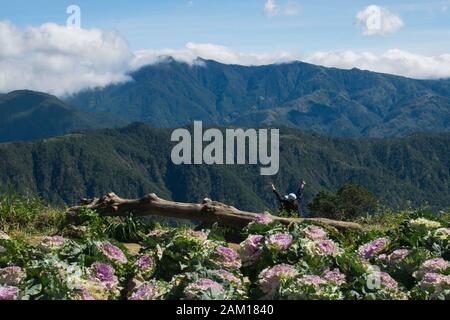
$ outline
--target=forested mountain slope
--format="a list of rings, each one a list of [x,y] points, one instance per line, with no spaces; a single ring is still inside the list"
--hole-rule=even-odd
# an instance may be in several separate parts
[[[137,197],[149,192],[155,192],[160,196],[180,201],[199,201],[206,197],[234,205],[242,209],[252,210],[274,208],[274,199],[270,189],[270,182],[276,183],[282,191],[295,191],[299,179],[303,178],[309,182],[305,200],[310,200],[314,194],[323,188],[334,189],[347,182],[361,184],[373,192],[388,206],[405,205],[409,199],[414,205],[421,205],[426,202],[442,208],[450,205],[450,157],[450,134],[417,134],[406,138],[360,140],[344,138],[335,138],[308,134],[292,129],[281,130],[280,173],[273,177],[260,177],[259,166],[236,166],[232,165],[214,166],[201,165],[177,166],[171,163],[170,154],[174,144],[170,142],[170,129],[153,129],[142,124],[134,124],[122,129],[110,129],[84,132],[35,142],[7,143],[0,144],[0,180],[13,182],[15,190],[39,194],[54,203],[77,203],[80,198],[96,196],[112,191],[124,197]]]

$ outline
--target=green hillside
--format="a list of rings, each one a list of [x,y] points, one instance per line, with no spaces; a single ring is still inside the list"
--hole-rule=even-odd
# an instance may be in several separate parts
[[[281,130],[280,173],[272,178],[259,176],[259,166],[174,166],[170,160],[170,153],[173,145],[170,141],[170,129],[153,129],[142,124],[135,124],[122,129],[108,129],[75,134],[34,142],[8,143],[0,144],[0,181],[5,182],[1,187],[6,190],[6,180],[12,182],[14,190],[38,194],[55,204],[68,203],[77,203],[80,198],[96,196],[112,191],[124,197],[137,197],[149,192],[155,192],[160,196],[180,201],[199,201],[206,197],[234,205],[240,208],[251,210],[274,208],[275,204],[269,185],[273,181],[282,192],[295,191],[299,179],[303,178],[309,183],[306,194],[306,203],[322,188],[334,190],[344,183],[356,183],[368,188],[388,206],[405,205],[409,199],[415,205],[429,204],[442,208],[450,206],[450,158],[450,134],[418,134],[404,138],[360,140],[341,138],[333,138],[303,133],[292,129]]]
[[[53,96],[43,93],[23,90],[21,91],[15,91],[5,95],[0,95],[0,142],[23,140],[32,140],[45,138],[64,134],[79,129],[114,127],[125,122],[117,121],[114,116],[102,114],[93,114],[82,111],[71,105],[64,102]]]

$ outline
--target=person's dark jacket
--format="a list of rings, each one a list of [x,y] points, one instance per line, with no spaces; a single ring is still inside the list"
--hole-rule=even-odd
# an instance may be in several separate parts
[[[300,186],[296,193],[297,199],[298,200],[291,201],[282,197],[277,190],[273,191],[277,198],[280,204],[280,210],[282,211],[286,211],[290,213],[297,213],[300,217],[302,216],[302,212],[301,203],[303,195],[303,190]]]

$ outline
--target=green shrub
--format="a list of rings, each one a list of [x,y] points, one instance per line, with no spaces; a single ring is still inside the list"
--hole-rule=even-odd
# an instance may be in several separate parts
[[[347,184],[343,186],[335,193],[328,191],[320,191],[307,207],[316,216],[341,220],[352,220],[375,213],[379,205],[378,201],[372,193],[363,187],[357,185]]]
[[[23,231],[29,233],[35,233],[46,232],[59,229],[64,219],[64,211],[60,209],[48,207],[40,198],[21,195],[13,192],[8,192],[0,195],[0,224],[1,228],[8,232],[17,231]]]

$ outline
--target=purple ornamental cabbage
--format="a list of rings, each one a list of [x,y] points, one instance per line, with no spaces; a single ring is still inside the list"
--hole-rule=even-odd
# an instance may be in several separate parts
[[[292,244],[293,240],[293,239],[292,235],[279,233],[271,236],[269,238],[266,242],[267,247],[272,247],[276,249],[278,251],[283,251],[289,249]]]
[[[259,276],[259,282],[261,290],[269,297],[273,296],[277,291],[279,287],[282,280],[286,280],[297,276],[298,272],[293,266],[285,264],[280,264],[262,271]]]
[[[17,300],[19,295],[20,291],[18,288],[14,287],[0,287],[0,301],[9,300]]]
[[[153,273],[155,269],[156,265],[155,261],[152,255],[142,255],[135,263],[136,268],[137,267],[139,273],[143,274],[145,276],[151,276]]]
[[[419,283],[419,288],[423,290],[430,290],[437,291],[450,290],[450,276],[445,276],[441,274],[435,273],[428,273],[424,275],[422,279]]]
[[[394,251],[388,256],[387,257],[387,262],[391,265],[395,265],[399,263],[405,259],[410,253],[411,252],[407,249],[399,249]]]
[[[446,270],[448,268],[449,268],[449,262],[441,258],[435,258],[437,259],[432,259],[425,261],[422,265],[421,269],[425,271],[425,270],[431,272],[438,272]]]
[[[321,240],[317,242],[317,248],[319,252],[320,256],[321,255],[327,256],[334,255],[338,252],[338,249],[336,245],[333,241],[329,240]]]
[[[223,287],[218,283],[210,279],[206,279],[204,278],[196,281],[186,287],[184,291],[186,299],[191,300],[195,300],[197,299],[199,294],[210,291],[213,293],[213,296],[217,295],[221,295],[225,294],[225,291]]]
[[[130,300],[137,301],[135,300],[143,301],[147,301],[154,300],[158,299],[161,295],[161,294],[155,284],[151,282],[152,283],[146,283],[140,286],[134,291],[129,299]]]
[[[216,250],[216,251],[218,255],[218,259],[221,264],[223,267],[231,269],[239,269],[241,266],[241,261],[240,261],[238,253],[234,249],[222,246],[219,246]]]
[[[326,240],[328,236],[327,235],[326,231],[319,227],[315,226],[309,226],[302,230],[302,231],[305,236],[311,240],[315,241],[318,240]]]
[[[219,270],[217,273],[220,278],[225,281],[232,283],[232,284],[236,285],[237,288],[240,288],[242,284],[242,282],[240,279],[230,272],[225,270]]]
[[[108,259],[118,263],[123,264],[127,263],[128,261],[125,255],[122,250],[108,242],[97,242],[96,245],[97,247]]]
[[[0,285],[13,286],[18,285],[25,277],[25,275],[23,271],[20,267],[14,266],[12,267],[8,267],[1,269],[0,270]]]
[[[93,279],[98,281],[104,285],[108,290],[113,290],[119,283],[118,279],[115,275],[115,271],[113,267],[109,265],[104,263],[96,262],[91,267],[91,272]]]
[[[315,287],[325,283],[325,280],[323,279],[319,276],[313,275],[305,275],[298,279],[298,283],[302,284],[303,285],[311,285]]]
[[[389,240],[386,238],[380,238],[362,246],[358,249],[358,253],[361,258],[365,260],[368,260],[373,257],[379,254],[384,250],[385,250],[389,243]]]
[[[419,279],[421,279],[425,274],[430,273],[441,273],[445,271],[449,268],[449,262],[441,258],[434,258],[436,259],[431,259],[424,262],[419,269],[419,270],[414,273],[413,276]]]
[[[249,266],[254,264],[259,258],[261,254],[261,249],[259,247],[264,236],[260,235],[250,235],[247,239],[240,244],[240,248],[238,251],[240,258],[242,262],[243,266]]]
[[[256,215],[255,220],[256,223],[260,224],[267,225],[273,222],[273,219],[268,215],[262,214],[258,214],[260,215]]]
[[[335,269],[333,270],[329,270],[325,271],[323,275],[323,279],[332,284],[339,285],[345,284],[346,282],[346,278],[345,274],[341,273],[339,269]]]

